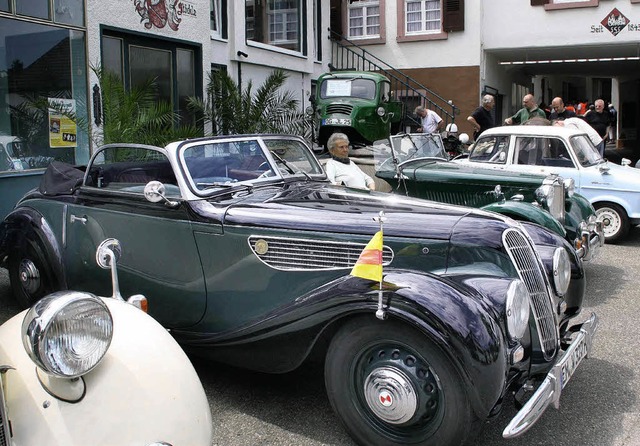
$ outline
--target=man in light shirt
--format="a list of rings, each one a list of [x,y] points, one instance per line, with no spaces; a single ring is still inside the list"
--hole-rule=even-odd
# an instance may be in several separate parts
[[[433,133],[442,129],[444,125],[444,121],[442,119],[437,113],[422,106],[415,107],[415,113],[421,120],[421,127],[416,131],[426,133]]]
[[[604,156],[605,141],[603,139],[594,128],[582,119],[577,117],[573,117],[562,120],[553,121],[551,125],[557,126],[561,126],[569,128],[573,128],[578,130],[587,134],[589,138],[596,147],[602,156]]]

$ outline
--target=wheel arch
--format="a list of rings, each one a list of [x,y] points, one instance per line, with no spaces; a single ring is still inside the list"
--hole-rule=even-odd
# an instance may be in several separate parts
[[[500,335],[503,331],[497,326],[496,317],[479,296],[471,296],[436,277],[425,274],[411,273],[412,286],[385,295],[386,321],[381,321],[375,317],[376,306],[372,304],[366,309],[343,314],[326,325],[316,340],[309,356],[315,358],[324,358],[332,338],[342,327],[357,320],[367,323],[379,322],[384,323],[388,320],[396,320],[420,332],[450,360],[465,385],[465,392],[469,398],[474,412],[479,419],[485,419],[503,394],[508,367],[504,341]],[[448,301],[461,310],[453,318],[451,306],[441,305]],[[385,281],[395,279],[385,275]]]
[[[10,213],[0,225],[0,260],[3,267],[7,267],[7,262],[12,252],[24,248],[28,242],[35,243],[47,259],[51,277],[58,289],[67,289],[63,257],[61,248],[51,226],[41,213],[31,208],[20,208]]]

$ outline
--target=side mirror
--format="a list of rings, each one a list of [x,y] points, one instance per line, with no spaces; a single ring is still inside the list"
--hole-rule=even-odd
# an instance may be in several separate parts
[[[112,298],[119,300],[125,301],[120,292],[116,265],[122,254],[122,250],[121,243],[116,238],[109,238],[101,242],[96,251],[96,263],[103,269],[111,269],[113,294]],[[146,312],[148,309],[148,303],[146,297],[140,294],[136,294],[127,299],[126,302]]]
[[[179,206],[179,202],[170,200],[166,198],[165,193],[165,188],[164,184],[159,181],[151,181],[145,185],[144,191],[144,195],[146,199],[150,202],[155,203],[162,201],[164,201],[166,205],[172,208]]]
[[[500,162],[504,162],[506,159],[506,153],[502,152],[499,155],[499,160]]]
[[[621,163],[622,166],[630,166],[632,161],[626,158],[622,158]]]

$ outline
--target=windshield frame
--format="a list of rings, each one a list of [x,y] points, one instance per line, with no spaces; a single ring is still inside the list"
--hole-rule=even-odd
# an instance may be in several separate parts
[[[598,150],[593,144],[590,138],[585,134],[580,134],[578,135],[574,135],[570,137],[570,146],[573,150],[575,158],[582,167],[588,167],[597,165],[602,163],[605,161]]]

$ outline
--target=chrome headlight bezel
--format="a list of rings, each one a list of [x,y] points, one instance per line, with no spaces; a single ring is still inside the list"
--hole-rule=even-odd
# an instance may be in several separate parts
[[[528,326],[530,314],[530,307],[531,303],[529,293],[524,283],[520,279],[515,279],[509,285],[505,302],[505,309],[507,329],[510,338],[515,341],[520,340],[524,335]]]
[[[386,112],[385,108],[381,106],[379,106],[376,110],[377,115],[381,117],[385,116]]]
[[[98,365],[108,350],[113,336],[113,318],[106,304],[101,299],[90,293],[70,291],[62,291],[48,295],[36,303],[26,314],[22,324],[22,339],[25,350],[33,362],[47,374],[58,377],[73,378],[86,374]]]
[[[553,261],[552,270],[554,286],[556,293],[560,296],[564,296],[568,289],[571,278],[571,266],[569,256],[564,248],[560,247],[555,250],[553,256]]]
[[[563,180],[563,182],[567,197],[570,198],[575,194],[575,180],[572,178],[568,178]]]
[[[552,185],[547,184],[543,184],[543,185],[537,188],[535,192],[536,198],[539,203],[545,205],[549,208],[551,208],[555,197],[554,194],[554,189]]]

